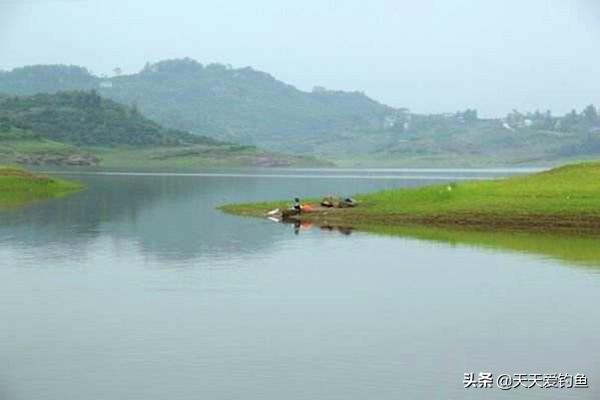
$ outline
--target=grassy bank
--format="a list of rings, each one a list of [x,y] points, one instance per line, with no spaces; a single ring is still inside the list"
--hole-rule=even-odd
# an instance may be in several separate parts
[[[18,168],[6,167],[0,167],[0,210],[17,207],[38,200],[59,197],[78,190],[82,190],[82,186],[76,183],[41,175],[36,175]]]
[[[375,227],[416,225],[423,226],[459,227],[483,230],[567,231],[584,232],[600,232],[600,163],[595,162],[567,166],[532,175],[501,180],[458,183],[425,187],[414,189],[393,190],[355,196],[361,203],[358,207],[349,209],[330,209],[300,215],[299,219],[324,224],[350,226],[371,231]],[[226,212],[249,216],[263,216],[267,210],[286,206],[285,202],[228,205],[221,208]]]

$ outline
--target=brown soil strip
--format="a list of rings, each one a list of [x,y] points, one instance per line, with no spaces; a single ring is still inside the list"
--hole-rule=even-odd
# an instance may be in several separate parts
[[[317,225],[353,227],[359,228],[363,226],[399,226],[418,225],[449,228],[455,228],[492,231],[496,230],[501,231],[559,232],[568,232],[580,234],[600,234],[600,215],[503,215],[470,213],[452,214],[426,215],[396,214],[382,214],[362,213],[357,209],[323,209],[319,208],[312,212],[289,217],[289,222],[310,222]]]

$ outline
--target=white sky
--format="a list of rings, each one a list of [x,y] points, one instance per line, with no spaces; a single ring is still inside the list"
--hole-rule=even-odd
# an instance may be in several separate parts
[[[402,0],[338,1],[316,0],[291,1],[279,0],[161,0],[0,0],[0,68],[6,69],[29,64],[64,63],[86,66],[95,73],[109,73],[117,65],[127,72],[136,72],[148,61],[179,57],[192,57],[204,63],[219,62],[239,67],[250,65],[305,90],[319,84],[332,89],[359,90],[384,103],[420,112],[450,112],[474,106],[484,115],[502,115],[514,108],[522,110],[547,109],[560,113],[592,103],[600,104],[600,2],[593,0],[434,0],[408,1]]]

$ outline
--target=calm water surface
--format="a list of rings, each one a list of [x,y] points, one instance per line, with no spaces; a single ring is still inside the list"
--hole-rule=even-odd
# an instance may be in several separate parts
[[[523,171],[499,170],[355,170],[229,171],[195,174],[68,174],[89,186],[85,192],[0,215],[0,399],[22,400],[275,399],[594,399],[600,397],[600,310],[600,276],[595,262],[596,242],[508,238],[423,240],[416,237],[386,237],[354,232],[349,235],[312,229],[295,232],[291,226],[221,214],[214,208],[222,203],[332,194],[344,194],[473,178],[489,178]],[[591,389],[554,390],[522,389],[506,393],[496,389],[463,389],[464,372],[504,373],[587,373]]]

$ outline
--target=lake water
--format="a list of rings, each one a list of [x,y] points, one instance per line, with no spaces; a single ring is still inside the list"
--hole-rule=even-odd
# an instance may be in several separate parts
[[[472,178],[491,178],[524,171],[502,170],[334,170],[242,171],[228,170],[194,174],[69,174],[64,176],[84,182],[89,189],[75,195],[0,214],[0,400],[203,399],[310,400],[321,399],[597,399],[600,395],[600,295],[599,252],[596,240],[512,235],[497,236],[440,234],[424,241],[419,235],[381,236],[353,231],[350,235],[313,228],[296,231],[293,226],[221,214],[215,207],[224,203],[361,192]],[[514,389],[509,393],[496,389],[464,389],[463,373],[585,373],[589,379],[590,389]]]

